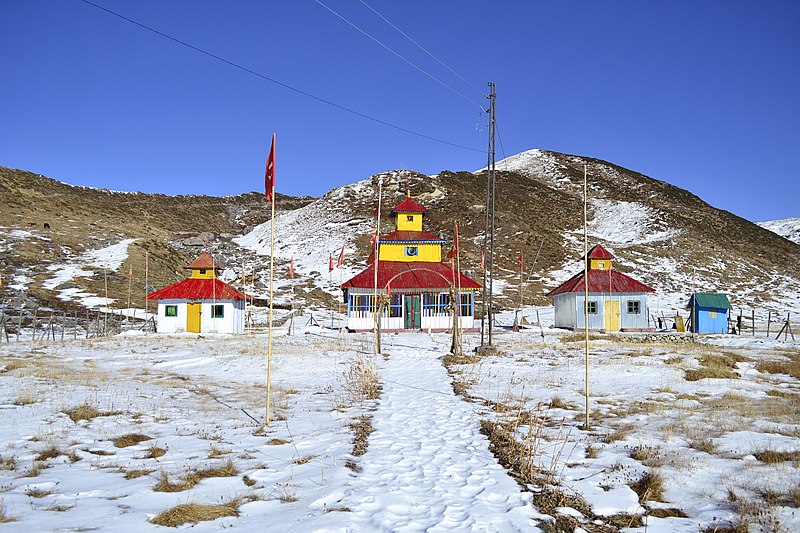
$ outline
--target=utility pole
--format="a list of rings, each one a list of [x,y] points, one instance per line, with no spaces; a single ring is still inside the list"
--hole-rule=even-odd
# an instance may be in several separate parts
[[[493,308],[493,274],[494,252],[495,216],[494,212],[496,187],[495,183],[495,166],[496,86],[494,82],[488,82],[489,93],[487,97],[490,103],[488,108],[489,118],[488,125],[489,135],[487,173],[487,181],[485,211],[485,226],[483,248],[483,254],[488,254],[488,265],[484,261],[483,284],[483,294],[481,328],[481,346],[486,345],[485,336],[488,331],[488,345],[492,346]],[[489,317],[488,330],[485,325],[487,314],[487,290],[488,292],[488,313]]]

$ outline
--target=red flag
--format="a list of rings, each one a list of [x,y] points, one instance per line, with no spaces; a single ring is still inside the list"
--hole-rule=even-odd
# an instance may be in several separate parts
[[[456,257],[457,253],[457,247],[454,246],[448,251],[446,255],[446,259],[448,259],[452,260]]]
[[[370,241],[372,250],[374,250],[376,246],[377,238],[377,231],[374,231],[371,236]]]
[[[337,261],[337,267],[342,267],[343,265],[344,259],[345,245],[343,245]]]
[[[523,252],[524,251],[520,250],[518,258],[518,266],[521,271],[523,267]]]
[[[482,270],[485,269],[485,262],[486,256],[485,249],[482,249],[482,254],[481,258],[480,267]]]
[[[292,279],[294,278],[294,265],[293,254],[290,259],[289,270],[291,280]]]
[[[275,186],[275,154],[276,134],[273,133],[270,152],[269,153],[266,166],[265,177],[265,193],[267,201],[274,201],[273,195]]]
[[[332,272],[334,269],[334,265],[332,257],[332,254],[329,254],[329,272]]]

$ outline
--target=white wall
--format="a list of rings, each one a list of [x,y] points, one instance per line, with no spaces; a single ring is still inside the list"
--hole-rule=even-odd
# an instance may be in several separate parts
[[[201,300],[201,333],[244,333],[244,300]],[[187,311],[189,300],[181,299],[158,300],[157,332],[162,333],[172,333],[185,332],[187,323]],[[212,318],[212,305],[223,305],[223,318]],[[173,317],[164,316],[167,305],[177,306],[177,316]]]

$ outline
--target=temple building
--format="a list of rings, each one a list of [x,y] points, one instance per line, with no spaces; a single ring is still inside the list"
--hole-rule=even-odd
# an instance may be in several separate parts
[[[158,300],[157,321],[157,331],[161,333],[176,333],[180,332],[201,333],[242,333],[245,329],[245,307],[246,295],[217,278],[219,267],[210,254],[204,252],[194,261],[183,268],[190,270],[190,277],[147,295],[148,300]]]
[[[554,301],[555,313],[555,327],[573,329],[584,329],[584,312],[585,292],[588,286],[588,328],[592,330],[615,331],[641,331],[651,329],[647,300],[647,294],[656,290],[631,277],[613,269],[613,255],[599,244],[591,248],[586,256],[587,266],[586,278],[583,270],[546,295]]]
[[[421,330],[442,331],[450,330],[453,325],[453,307],[450,301],[457,299],[458,325],[463,330],[474,330],[475,295],[481,288],[480,284],[457,271],[450,261],[442,262],[442,247],[446,241],[435,235],[423,231],[423,219],[428,210],[408,197],[390,212],[395,218],[395,230],[377,239],[377,294],[382,310],[380,326],[382,331]],[[374,245],[373,252],[369,259],[367,268],[343,284],[344,299],[347,304],[347,326],[350,331],[372,330],[375,324],[376,265]]]

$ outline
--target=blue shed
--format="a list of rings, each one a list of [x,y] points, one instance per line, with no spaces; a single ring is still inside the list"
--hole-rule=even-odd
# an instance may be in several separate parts
[[[691,313],[691,317],[690,331],[697,333],[728,333],[728,320],[729,312],[732,308],[727,295],[720,293],[694,293],[691,297],[687,307]]]

